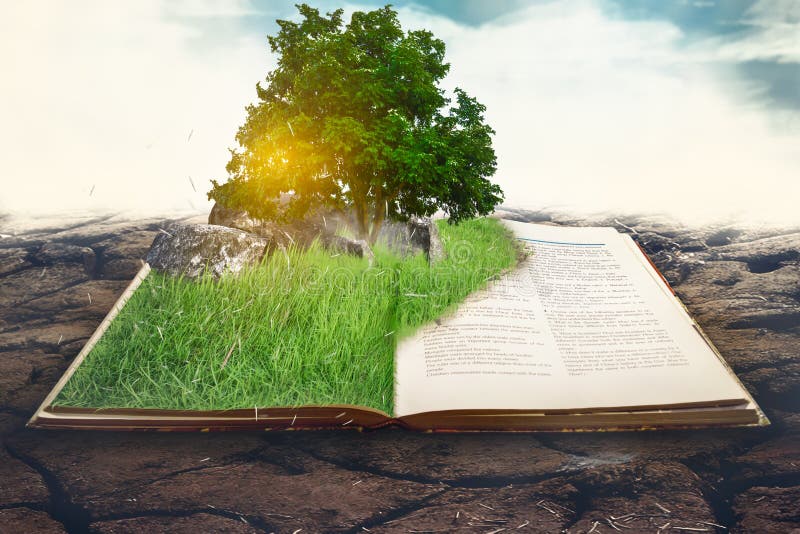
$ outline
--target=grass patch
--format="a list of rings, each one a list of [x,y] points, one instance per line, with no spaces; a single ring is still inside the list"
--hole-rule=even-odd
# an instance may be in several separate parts
[[[113,407],[211,410],[253,407],[346,404],[370,406],[392,414],[393,398],[394,351],[397,337],[431,321],[516,262],[517,244],[506,228],[496,220],[483,218],[450,225],[440,221],[439,229],[448,258],[430,267],[423,255],[402,259],[377,246],[372,267],[363,259],[334,254],[316,245],[307,250],[277,251],[237,277],[227,276],[216,282],[208,278],[192,281],[151,271],[53,403],[57,405],[94,408]]]

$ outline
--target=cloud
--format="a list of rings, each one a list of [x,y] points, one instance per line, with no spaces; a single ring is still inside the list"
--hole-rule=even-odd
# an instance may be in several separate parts
[[[686,220],[702,222],[731,216],[750,221],[797,222],[795,200],[800,194],[800,153],[797,149],[800,125],[796,115],[784,115],[782,128],[776,128],[776,115],[756,100],[745,100],[741,87],[732,84],[731,73],[698,61],[683,49],[681,30],[667,21],[629,21],[608,18],[598,2],[574,1],[533,6],[509,19],[470,29],[408,9],[401,11],[406,24],[428,27],[446,39],[452,69],[448,84],[461,86],[487,106],[487,120],[496,129],[495,145],[498,157],[497,181],[504,187],[509,205],[556,206],[579,211],[665,212]]]
[[[97,0],[78,4],[58,2],[20,3],[6,10],[0,26],[0,55],[4,77],[0,97],[2,163],[0,209],[28,213],[69,209],[108,210],[132,210],[163,213],[207,206],[208,179],[225,177],[224,168],[236,129],[245,116],[244,106],[255,98],[255,84],[273,65],[263,35],[226,31],[211,35],[212,42],[199,42],[200,31],[179,19],[180,5],[149,1],[122,4]],[[220,14],[218,2],[192,3],[193,14]],[[246,5],[224,4],[229,14],[243,11]]]
[[[743,26],[744,30],[737,35],[717,36],[702,40],[692,47],[693,53],[698,55],[698,59],[734,61],[743,61],[766,60],[781,63],[800,63],[800,2],[793,0],[759,0],[750,7],[736,23]]]
[[[186,0],[174,0],[174,1],[164,5],[164,9],[168,12],[178,16],[189,17],[243,17],[251,15],[260,15],[262,12],[248,0],[206,0],[202,1]]]
[[[529,0],[494,0],[490,1],[482,0],[435,0],[411,1],[401,0],[393,4],[397,7],[414,4],[420,9],[440,14],[460,23],[475,26],[479,26],[498,17],[518,10],[529,4]]]
[[[399,9],[404,27],[426,27],[446,41],[452,69],[446,86],[464,88],[487,106],[487,120],[496,129],[497,180],[505,189],[509,205],[536,207],[559,206],[579,211],[667,212],[685,220],[706,220],[733,215],[748,221],[796,222],[796,199],[800,197],[800,121],[797,114],[778,115],[761,101],[759,90],[708,58],[739,54],[712,40],[688,49],[679,28],[667,21],[610,18],[598,0],[539,3],[474,28],[409,4]],[[191,3],[189,13],[178,4],[150,1],[125,4],[18,3],[0,22],[0,55],[4,76],[0,99],[2,157],[0,161],[0,210],[30,213],[63,210],[134,210],[165,213],[187,208],[207,209],[208,179],[225,177],[224,167],[246,104],[255,98],[254,86],[274,64],[265,42],[265,28],[255,29],[250,21],[252,4]],[[747,13],[752,27],[772,31],[771,12],[756,5]],[[794,52],[773,35],[769,50],[788,61]],[[795,24],[791,10],[780,24]]]

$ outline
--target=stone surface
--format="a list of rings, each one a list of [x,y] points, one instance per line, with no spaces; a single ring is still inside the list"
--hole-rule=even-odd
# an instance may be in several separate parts
[[[338,217],[331,212],[319,210],[311,210],[303,220],[279,224],[274,222],[257,220],[251,217],[243,210],[231,209],[215,203],[209,214],[208,223],[214,225],[219,225],[238,229],[261,236],[267,239],[275,246],[287,246],[293,244],[307,246],[316,238],[326,234],[332,234],[337,226]],[[288,197],[284,197],[283,203],[288,202]],[[331,223],[330,229],[328,226],[329,218]]]
[[[372,257],[372,252],[360,244],[358,240],[347,236],[352,234],[356,225],[354,217],[350,214],[331,209],[313,209],[301,220],[281,224],[253,219],[245,211],[232,209],[214,204],[208,218],[209,224],[220,225],[241,230],[263,236],[278,246],[292,244],[306,246],[316,239],[320,239],[324,246],[336,252],[352,254],[358,257]],[[444,250],[436,225],[429,217],[411,217],[407,222],[384,221],[377,239],[396,253],[405,256],[418,253],[425,253],[431,263],[444,259]]]
[[[438,229],[434,221],[429,218],[412,217],[408,222],[408,225],[411,230],[411,235],[409,239],[412,243],[417,243],[426,253],[430,263],[434,263],[445,258],[445,251],[439,235]]]
[[[63,356],[40,349],[0,351],[0,404],[16,410],[29,411],[35,408],[49,391],[51,384],[55,383],[67,367],[67,363]]]
[[[128,232],[98,242],[91,245],[98,255],[97,278],[113,280],[131,280],[142,266],[146,257],[152,237],[152,232],[139,230]]]
[[[754,487],[749,489],[735,498],[734,507],[738,520],[737,525],[730,532],[737,533],[754,532],[768,534],[800,534],[800,485],[790,487]]]
[[[686,228],[663,219],[645,217],[580,219],[553,212],[536,213],[508,210],[506,217],[557,224],[612,225],[637,237],[774,423],[767,428],[654,432],[550,434],[423,434],[394,429],[361,433],[312,432],[199,434],[58,432],[26,430],[24,424],[122,292],[154,238],[175,221],[153,219],[134,221],[95,216],[31,226],[5,220],[0,233],[11,236],[0,241],[0,532],[296,532],[494,532],[658,532],[684,532],[725,532],[717,524],[733,532],[792,532],[800,530],[800,375],[800,332],[793,318],[800,303],[796,230],[730,227]],[[96,259],[94,273],[86,272],[82,253],[36,257],[48,242],[93,249]]]
[[[89,525],[93,531],[103,534],[133,534],[145,532],[168,532],[172,534],[192,534],[203,533],[236,534],[261,533],[265,530],[249,524],[244,517],[222,511],[221,512],[209,507],[208,512],[204,511],[176,517],[150,516],[96,522]]]
[[[260,262],[270,242],[265,238],[236,229],[215,225],[193,224],[178,224],[160,232],[155,238],[147,256],[147,261],[153,268],[177,276],[196,278],[206,273],[217,279],[227,273],[236,274],[246,267]]]
[[[325,247],[332,251],[352,255],[356,257],[368,259],[371,263],[374,259],[374,254],[368,243],[364,240],[358,240],[338,235],[328,235],[323,237],[322,242]]]
[[[31,534],[60,534],[68,532],[61,523],[52,519],[47,513],[23,507],[18,508],[0,509],[0,534],[16,534],[20,533]]]
[[[421,442],[417,434],[398,429],[388,429],[358,438],[338,432],[318,432],[313,440],[298,443],[291,436],[279,434],[269,436],[269,442],[296,446],[316,458],[340,465],[358,464],[371,472],[433,484],[465,485],[472,484],[479,486],[502,482],[506,484],[535,481],[551,473],[572,471],[581,468],[574,455],[555,450],[545,445],[533,434],[487,434],[478,438],[469,434],[446,435],[434,434]],[[536,458],[535,462],[520,463],[521,453]]]
[[[91,276],[94,274],[96,262],[96,254],[92,248],[56,242],[54,243],[46,243],[38,250],[31,255],[31,258],[40,265],[55,265],[67,263],[75,263],[82,264],[86,273]]]
[[[4,276],[0,281],[0,306],[11,307],[22,305],[34,299],[44,296],[52,295],[70,287],[89,280],[90,276],[86,274],[83,266],[75,264],[61,264],[49,266],[35,266]]]
[[[477,533],[500,532],[563,532],[573,524],[576,516],[575,502],[580,492],[570,484],[561,480],[518,485],[510,485],[494,488],[451,488],[426,501],[424,506],[375,525],[368,527],[370,532],[473,532]]]
[[[259,230],[265,229],[263,223],[251,217],[244,211],[225,207],[216,202],[209,213],[208,222],[209,225],[219,225],[242,230],[246,232],[259,234]]]
[[[0,502],[7,506],[21,504],[42,506],[49,500],[49,492],[44,482],[39,474],[26,464],[10,455],[6,450],[0,450],[0,478],[3,482],[0,486]]]
[[[385,222],[379,234],[378,240],[386,245],[392,250],[402,256],[425,253],[430,263],[434,263],[444,258],[445,254],[443,245],[440,239],[437,226],[431,218],[411,217],[407,222]]]
[[[32,263],[28,257],[28,253],[26,249],[13,247],[14,248],[0,249],[0,276],[5,276],[32,266]]]
[[[579,473],[573,483],[587,496],[581,507],[580,515],[570,531],[577,533],[622,531],[654,532],[672,527],[687,529],[709,529],[714,532],[713,524],[719,524],[714,509],[705,496],[703,481],[696,477],[691,470],[679,462],[671,461],[638,461],[604,467]]]

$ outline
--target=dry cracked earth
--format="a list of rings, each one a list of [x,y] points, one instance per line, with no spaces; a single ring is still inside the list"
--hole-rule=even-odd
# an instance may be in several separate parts
[[[507,210],[504,217],[562,224],[602,224],[633,232],[772,420],[767,428],[659,432],[430,435],[391,429],[369,432],[316,432],[165,434],[26,430],[24,425],[136,272],[163,220],[126,221],[112,216],[18,226],[11,219],[0,220],[0,530],[6,532],[443,532],[674,532],[800,532],[800,245],[800,230],[757,230],[732,227],[688,228],[651,218],[573,220],[553,214]]]

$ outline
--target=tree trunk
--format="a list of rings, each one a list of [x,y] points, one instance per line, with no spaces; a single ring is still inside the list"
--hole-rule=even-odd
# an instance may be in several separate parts
[[[356,230],[358,239],[369,240],[369,225],[368,212],[366,202],[362,201],[354,203],[357,227]]]
[[[379,188],[376,194],[373,219],[371,232],[369,236],[369,241],[370,246],[374,245],[377,240],[379,233],[385,218],[385,205],[384,205],[382,192]]]

